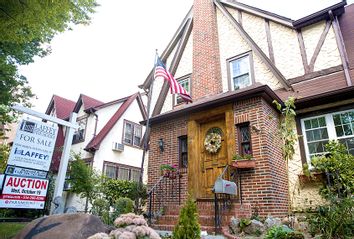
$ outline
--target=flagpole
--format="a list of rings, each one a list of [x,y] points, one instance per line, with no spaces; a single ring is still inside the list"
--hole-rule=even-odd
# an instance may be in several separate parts
[[[143,182],[144,164],[146,152],[148,147],[149,138],[150,130],[150,112],[152,95],[154,79],[154,75],[153,73],[153,78],[151,82],[148,94],[147,109],[147,113],[146,128],[144,141],[143,148],[142,163],[141,161],[140,175],[139,182],[140,188],[142,188]],[[154,69],[156,68],[158,53],[156,48],[156,50],[154,64]]]

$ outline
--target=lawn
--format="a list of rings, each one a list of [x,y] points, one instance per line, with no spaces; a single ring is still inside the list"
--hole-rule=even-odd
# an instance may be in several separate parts
[[[25,227],[27,223],[9,222],[0,222],[0,239],[9,239],[15,236],[21,229]]]

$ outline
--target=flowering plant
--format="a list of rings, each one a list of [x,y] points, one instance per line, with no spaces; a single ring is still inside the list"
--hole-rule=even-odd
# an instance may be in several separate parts
[[[204,146],[206,150],[210,153],[217,153],[218,151],[221,147],[221,138],[222,140],[220,133],[212,132],[208,134],[207,135],[204,141]]]
[[[177,170],[177,166],[176,164],[172,165],[168,164],[164,164],[160,165],[160,170],[163,171],[163,170],[170,171],[175,171]]]

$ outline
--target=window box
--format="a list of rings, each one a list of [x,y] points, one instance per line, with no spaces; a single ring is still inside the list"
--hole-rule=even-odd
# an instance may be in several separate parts
[[[244,169],[255,168],[256,164],[256,163],[254,159],[238,159],[240,160],[236,160],[232,162],[231,166],[235,168]]]
[[[303,185],[310,183],[323,182],[325,179],[325,174],[322,172],[311,172],[310,175],[300,174],[298,175],[299,179],[299,182],[301,186],[305,186]]]

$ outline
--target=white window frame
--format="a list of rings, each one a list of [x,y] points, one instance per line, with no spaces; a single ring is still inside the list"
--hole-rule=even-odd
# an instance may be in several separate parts
[[[335,126],[333,118],[333,115],[338,114],[354,111],[354,108],[352,109],[342,111],[338,111],[320,115],[304,118],[301,119],[301,127],[303,138],[305,151],[307,164],[309,165],[309,168],[312,168],[310,155],[309,151],[307,138],[304,121],[322,117],[325,117],[326,126],[328,135],[328,140],[335,140],[337,141],[341,139],[349,138],[354,137],[354,135],[345,136],[337,137]]]
[[[231,91],[238,90],[244,88],[244,87],[240,87],[239,89],[234,89],[234,83],[233,67],[233,62],[234,62],[243,58],[248,57],[248,64],[249,68],[248,69],[249,83],[246,87],[247,87],[253,84],[253,63],[251,51],[246,53],[242,54],[231,58],[227,60],[228,67],[229,81],[229,88]],[[241,76],[240,74],[239,76]]]
[[[124,120],[123,130],[123,134],[122,139],[123,144],[134,147],[139,147],[140,149],[143,134],[142,130],[142,126],[141,125],[128,120]],[[132,125],[132,130],[131,143],[129,143],[125,141],[126,137],[125,138],[126,130],[126,124],[128,124]],[[137,128],[139,128],[140,132],[140,141],[138,145],[135,144],[134,141],[136,135],[135,134]]]
[[[190,93],[191,85],[191,81],[190,74],[189,76],[180,78],[181,79],[177,79],[177,82],[186,90],[189,95]],[[174,98],[175,105],[178,105],[183,104],[184,101],[182,99],[182,97],[177,94],[176,95],[175,93]],[[189,86],[187,90],[181,83],[187,81],[188,81],[188,86]],[[180,99],[183,101],[179,102],[177,101]]]

